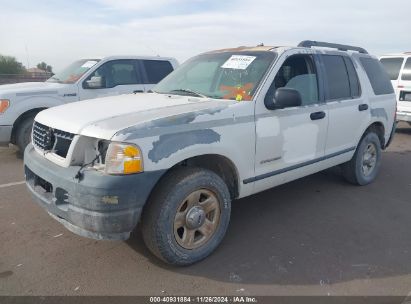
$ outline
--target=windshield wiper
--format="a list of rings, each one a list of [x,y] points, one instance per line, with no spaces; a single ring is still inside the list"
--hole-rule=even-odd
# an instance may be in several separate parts
[[[198,92],[194,91],[190,89],[175,89],[173,90],[172,90],[168,93],[179,92],[188,93],[195,96],[204,98],[208,98],[209,97],[205,95]]]

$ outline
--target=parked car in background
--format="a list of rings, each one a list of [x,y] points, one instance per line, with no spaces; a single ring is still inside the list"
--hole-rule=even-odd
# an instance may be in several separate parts
[[[83,236],[98,239],[127,239],[140,221],[145,243],[156,256],[169,264],[186,265],[199,261],[209,255],[222,241],[229,223],[232,200],[242,198],[340,164],[344,177],[354,185],[365,185],[374,181],[380,169],[382,152],[389,144],[394,132],[396,105],[395,95],[387,74],[379,61],[361,48],[335,44],[305,41],[297,47],[243,47],[209,52],[190,59],[160,82],[150,94],[116,96],[61,106],[43,111],[36,116],[33,131],[33,142],[26,148],[24,157],[26,182],[33,199],[69,230]]]
[[[381,63],[382,63],[389,75],[397,97],[397,121],[405,121],[411,124],[411,52],[407,52],[401,54],[385,55],[380,58]]]
[[[179,64],[174,58],[162,57],[132,56],[109,56],[111,57],[83,59],[76,61],[60,72],[53,76],[45,82],[34,82],[0,85],[0,145],[16,144],[22,152],[30,141],[30,137],[33,121],[36,114],[45,109],[72,102],[100,97],[132,93],[146,92],[176,68]],[[111,109],[103,109],[109,113]]]

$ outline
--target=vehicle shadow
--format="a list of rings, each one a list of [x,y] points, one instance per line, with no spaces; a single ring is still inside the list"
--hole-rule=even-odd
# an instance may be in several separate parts
[[[411,127],[400,127],[402,128],[397,128],[396,131],[396,133],[405,134],[407,134],[411,135]]]
[[[409,134],[411,134],[411,125],[405,122],[402,121],[397,124],[397,126],[396,133]]]
[[[166,265],[153,256],[144,246],[141,236],[137,233],[127,242],[133,249],[147,257],[155,264],[166,270],[186,275],[205,277],[220,281],[253,284],[327,284],[355,279],[385,277],[411,273],[409,258],[411,251],[411,239],[407,237],[411,228],[410,213],[411,181],[406,170],[401,170],[403,163],[411,161],[411,154],[385,153],[380,175],[376,182],[365,187],[354,186],[345,182],[336,168],[325,171],[237,201],[233,201],[231,221],[226,237],[217,250],[212,255],[201,262],[188,267],[179,268]]]

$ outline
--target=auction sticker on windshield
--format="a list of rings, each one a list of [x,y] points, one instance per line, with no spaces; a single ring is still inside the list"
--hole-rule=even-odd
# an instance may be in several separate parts
[[[81,67],[84,68],[90,68],[96,64],[98,62],[96,61],[89,61],[85,62]]]
[[[230,69],[237,69],[244,70],[257,58],[254,56],[236,55],[232,55],[221,67],[221,68]]]

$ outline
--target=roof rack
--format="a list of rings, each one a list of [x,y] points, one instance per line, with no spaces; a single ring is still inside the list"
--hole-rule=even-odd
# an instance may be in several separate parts
[[[352,46],[339,44],[323,42],[306,40],[299,43],[298,47],[305,47],[309,48],[314,47],[324,47],[337,49],[341,51],[349,51],[347,50],[356,51],[360,53],[367,54],[369,53],[363,48],[354,46]]]

